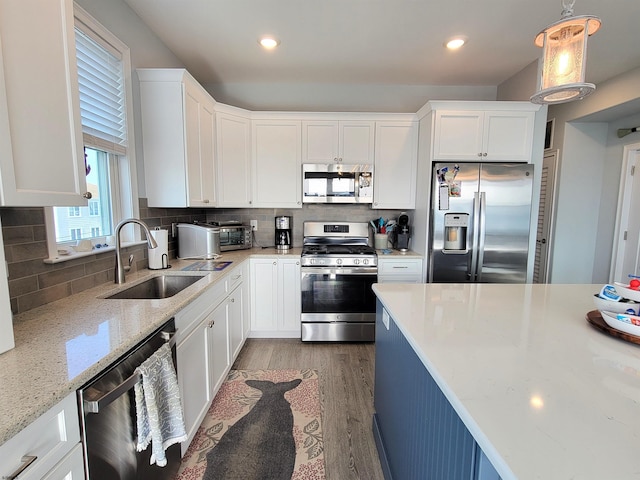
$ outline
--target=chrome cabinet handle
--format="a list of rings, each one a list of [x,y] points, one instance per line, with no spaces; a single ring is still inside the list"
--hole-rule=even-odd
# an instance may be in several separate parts
[[[14,480],[32,464],[39,457],[35,456],[23,456],[20,461],[23,462],[20,467],[11,474],[7,476],[3,476],[2,478],[8,480]]]

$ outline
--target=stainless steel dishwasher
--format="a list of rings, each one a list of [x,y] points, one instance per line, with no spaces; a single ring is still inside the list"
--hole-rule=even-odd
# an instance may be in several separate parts
[[[83,441],[85,469],[88,480],[172,480],[180,465],[180,444],[174,444],[166,450],[167,466],[150,465],[151,445],[143,452],[136,451],[136,413],[133,387],[141,377],[136,368],[166,342],[172,342],[173,362],[176,366],[175,338],[175,323],[173,318],[115,362],[111,367],[78,390],[78,396],[81,413],[81,432]]]

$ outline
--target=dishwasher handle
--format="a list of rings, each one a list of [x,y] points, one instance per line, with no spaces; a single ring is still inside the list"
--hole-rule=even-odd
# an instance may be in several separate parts
[[[108,392],[103,394],[98,398],[94,400],[88,400],[83,397],[83,407],[84,413],[99,413],[101,408],[105,407],[121,396],[135,386],[142,378],[141,374],[136,370],[133,374],[126,379],[113,389]],[[176,342],[175,332],[161,332],[162,337],[166,340],[172,348]],[[97,391],[91,387],[89,387],[84,391],[89,392],[94,390],[96,395],[100,395],[101,392]]]

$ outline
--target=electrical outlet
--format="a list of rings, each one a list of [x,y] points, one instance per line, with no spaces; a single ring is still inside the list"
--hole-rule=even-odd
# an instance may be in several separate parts
[[[250,226],[252,227],[252,231],[257,231],[258,229],[258,224],[257,220],[250,220]]]

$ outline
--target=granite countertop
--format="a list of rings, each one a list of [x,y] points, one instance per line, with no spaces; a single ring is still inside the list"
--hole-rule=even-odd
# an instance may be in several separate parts
[[[195,260],[171,260],[172,269],[163,270],[144,270],[128,274],[124,286],[107,283],[15,316],[14,321],[15,348],[0,355],[0,444],[5,442],[69,394],[83,385],[161,325],[249,257],[256,256],[300,256],[301,248],[293,248],[283,253],[274,248],[253,248],[255,249],[223,252],[219,261],[232,261],[223,271],[181,271],[186,267],[193,264]],[[201,275],[203,278],[176,295],[163,300],[127,300],[105,299],[106,296],[129,287],[147,278],[161,274],[182,275]]]
[[[601,285],[375,284],[374,291],[500,475],[504,479],[639,479],[640,459],[636,451],[640,435],[640,346],[615,338],[592,327],[585,319],[586,313],[595,309],[592,296],[601,289]]]

